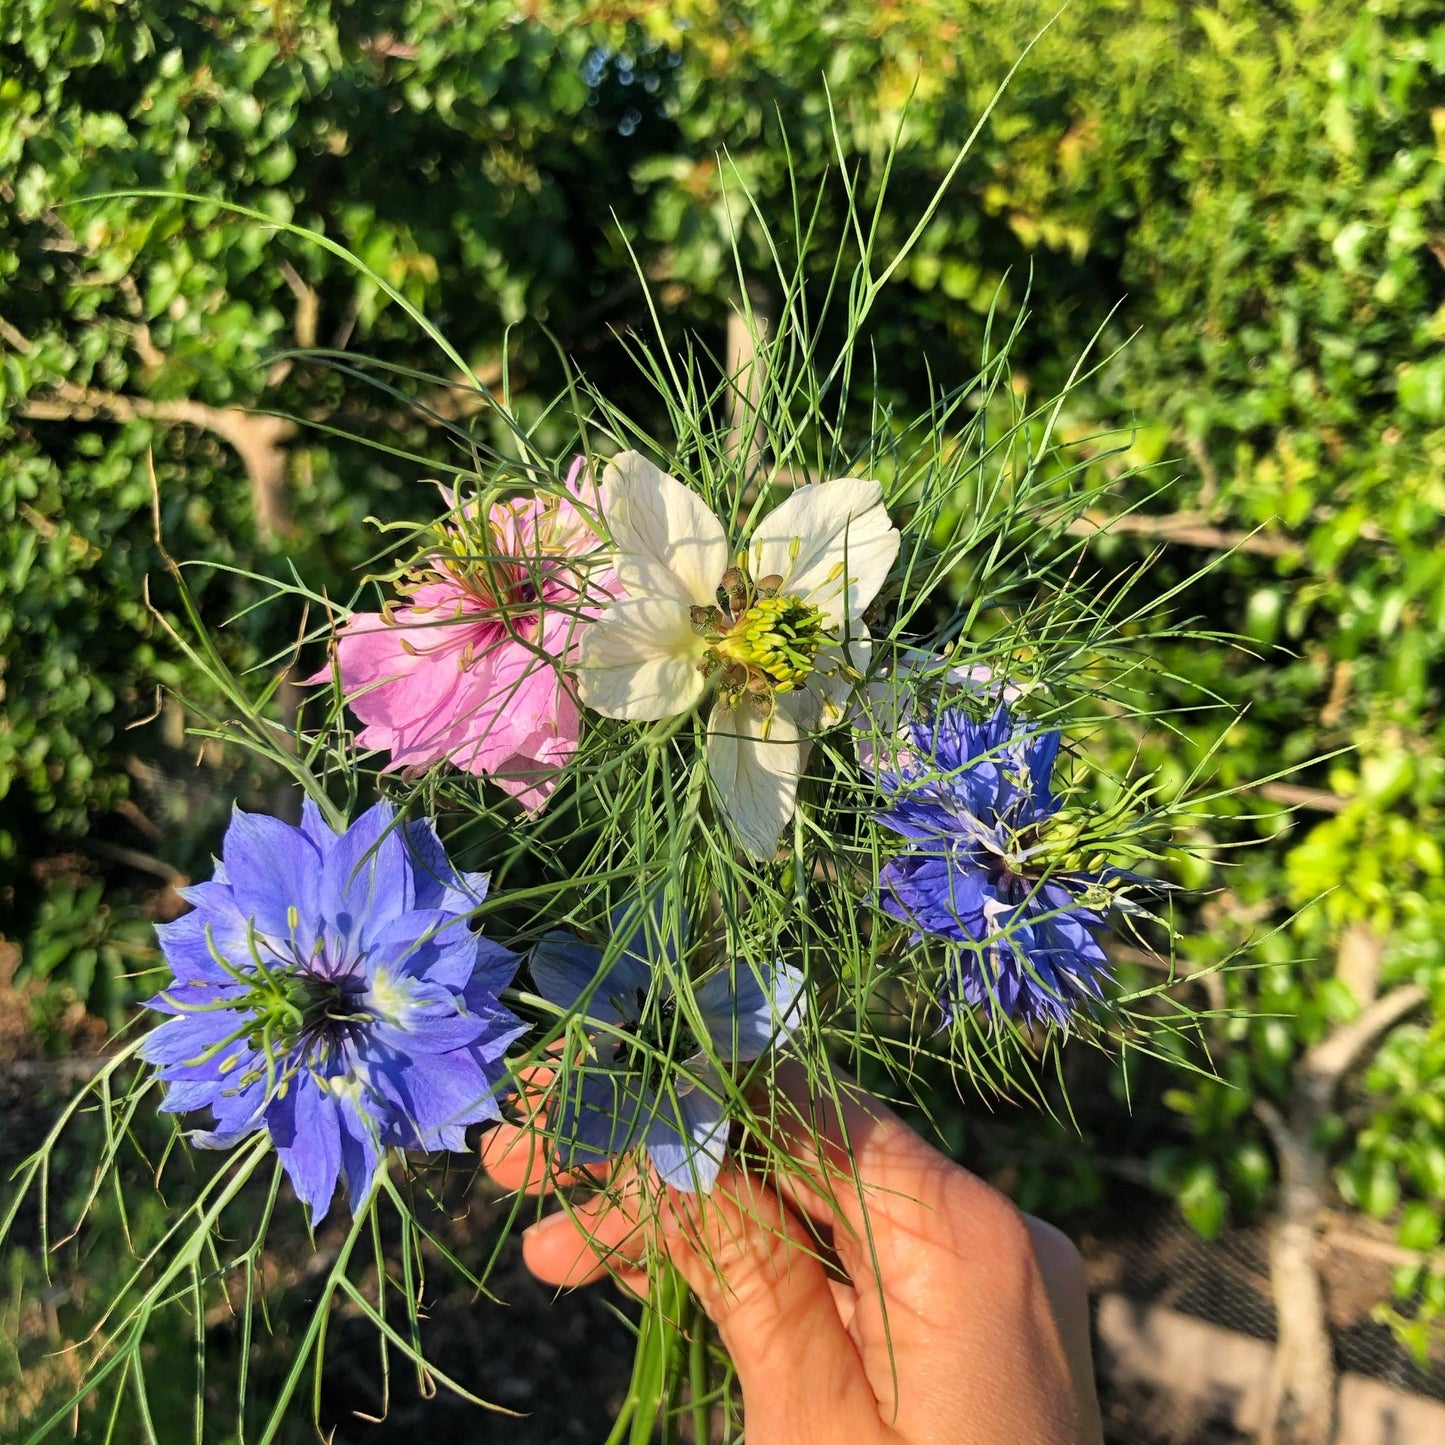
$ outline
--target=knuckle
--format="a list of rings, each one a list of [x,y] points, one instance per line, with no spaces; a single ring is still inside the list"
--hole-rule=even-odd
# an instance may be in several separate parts
[[[1040,1277],[1040,1264],[1027,1218],[1010,1199],[992,1187],[960,1170],[958,1179],[950,1183],[951,1242],[956,1254],[969,1259],[1001,1295],[1015,1297],[1030,1292]]]

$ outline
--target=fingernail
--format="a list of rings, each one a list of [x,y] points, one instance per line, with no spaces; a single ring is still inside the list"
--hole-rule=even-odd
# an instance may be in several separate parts
[[[567,1217],[565,1213],[557,1213],[545,1217],[529,1226],[523,1232],[522,1239],[526,1239],[537,1236],[551,1228],[560,1220],[565,1221]]]

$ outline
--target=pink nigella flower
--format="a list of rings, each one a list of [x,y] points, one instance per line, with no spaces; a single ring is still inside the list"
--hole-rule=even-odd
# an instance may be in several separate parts
[[[391,751],[391,769],[423,770],[443,760],[470,773],[489,776],[531,812],[545,807],[561,768],[577,749],[581,718],[572,682],[565,674],[586,623],[617,591],[612,574],[592,569],[586,559],[602,545],[578,501],[595,490],[580,456],[568,471],[568,496],[540,495],[496,502],[482,514],[476,503],[456,508],[437,528],[437,548],[397,586],[405,600],[389,602],[380,613],[355,613],[337,630],[336,661],[347,700],[364,727],[356,740],[365,747]],[[315,683],[331,680],[329,668],[308,680]]]

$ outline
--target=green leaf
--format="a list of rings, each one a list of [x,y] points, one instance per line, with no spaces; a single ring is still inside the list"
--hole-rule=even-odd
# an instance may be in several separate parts
[[[1220,1186],[1213,1165],[1199,1161],[1188,1170],[1176,1193],[1180,1209],[1190,1226],[1204,1238],[1214,1238],[1222,1228],[1227,1208],[1227,1198]]]
[[[1399,1199],[1400,1189],[1398,1175],[1392,1162],[1382,1157],[1373,1161],[1363,1179],[1359,1202],[1364,1211],[1378,1219],[1385,1218],[1394,1210]]]
[[[1435,1249],[1442,1240],[1442,1218],[1438,1209],[1418,1200],[1405,1205],[1397,1235],[1398,1243],[1405,1248],[1424,1252]]]
[[[1445,354],[1424,362],[1408,364],[1401,368],[1397,384],[1400,404],[1405,411],[1428,422],[1445,421]]]

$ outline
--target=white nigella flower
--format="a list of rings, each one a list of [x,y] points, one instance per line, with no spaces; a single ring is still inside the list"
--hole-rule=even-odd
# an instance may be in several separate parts
[[[726,821],[740,843],[756,857],[771,857],[793,807],[812,732],[841,720],[844,702],[866,668],[869,644],[862,613],[879,591],[899,551],[899,534],[886,515],[881,486],[874,480],[842,479],[801,486],[758,523],[746,545],[734,553],[722,523],[695,492],[635,452],[622,453],[606,466],[599,503],[615,549],[616,576],[625,594],[585,630],[577,669],[580,700],[604,716],[655,721],[686,712],[715,692],[708,728],[708,767]]]

